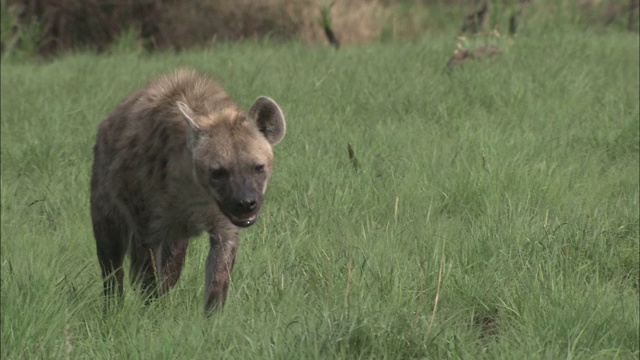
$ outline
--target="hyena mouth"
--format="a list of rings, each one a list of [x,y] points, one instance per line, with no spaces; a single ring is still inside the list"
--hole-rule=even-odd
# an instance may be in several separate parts
[[[252,225],[256,222],[257,218],[257,214],[253,214],[246,217],[241,218],[233,215],[229,216],[229,220],[235,225],[239,227],[247,227]]]

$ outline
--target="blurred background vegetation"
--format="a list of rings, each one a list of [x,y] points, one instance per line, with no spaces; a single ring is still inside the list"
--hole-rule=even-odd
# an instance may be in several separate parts
[[[380,41],[409,40],[432,33],[450,33],[453,37],[462,33],[488,33],[497,30],[504,34],[514,35],[528,25],[541,27],[570,22],[579,26],[638,32],[638,0],[333,0],[76,0],[1,0],[1,48],[3,57],[48,57],[72,50],[87,50],[99,52],[125,50],[151,51],[174,50],[207,46],[217,42],[249,40],[267,38],[271,41],[297,41],[320,45],[359,44]]]

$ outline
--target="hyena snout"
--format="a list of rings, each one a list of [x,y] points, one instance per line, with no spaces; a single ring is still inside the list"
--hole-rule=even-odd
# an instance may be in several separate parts
[[[262,198],[259,194],[255,194],[249,192],[245,193],[241,193],[235,196],[230,197],[224,201],[221,207],[228,219],[237,226],[244,227],[248,227],[256,222],[258,213],[261,206]]]
[[[236,199],[235,207],[236,213],[250,213],[256,210],[258,203],[256,199],[252,197],[244,197],[242,198]]]

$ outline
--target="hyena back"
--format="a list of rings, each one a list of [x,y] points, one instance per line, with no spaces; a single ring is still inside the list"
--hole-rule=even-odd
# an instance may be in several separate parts
[[[213,79],[198,74],[190,69],[179,69],[150,83],[127,98],[100,124],[95,147],[91,181],[91,214],[98,256],[103,278],[105,296],[123,293],[123,264],[126,253],[130,255],[130,273],[132,281],[140,286],[150,298],[168,291],[177,281],[181,272],[189,240],[205,230],[209,235],[210,247],[205,270],[205,310],[209,312],[224,303],[238,245],[239,228],[251,226],[256,220],[273,166],[272,147],[284,137],[285,121],[280,107],[269,97],[259,97],[248,112],[241,111]]]

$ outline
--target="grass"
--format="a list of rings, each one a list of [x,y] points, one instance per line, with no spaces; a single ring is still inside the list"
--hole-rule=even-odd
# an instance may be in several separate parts
[[[449,74],[442,70],[455,45],[455,39],[436,36],[417,41],[332,49],[295,44],[220,44],[207,50],[148,56],[118,52],[104,57],[79,52],[50,63],[1,63],[2,258],[1,262],[2,358],[155,359],[193,358],[358,359],[520,358],[524,359],[601,358],[637,359],[639,352],[639,104],[638,35],[565,27],[560,31],[524,30],[498,62],[470,64]],[[101,283],[88,212],[88,183],[96,126],[120,100],[155,75],[179,65],[190,65],[215,75],[239,103],[246,107],[261,93],[279,101],[288,122],[288,134],[276,150],[276,166],[259,223],[244,231],[226,309],[209,319],[203,318],[203,269],[208,244],[203,238],[192,241],[181,280],[169,294],[147,308],[128,286],[123,308],[103,316],[101,306]],[[350,143],[358,168],[347,155]]]

